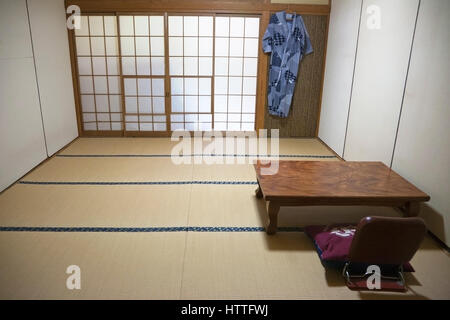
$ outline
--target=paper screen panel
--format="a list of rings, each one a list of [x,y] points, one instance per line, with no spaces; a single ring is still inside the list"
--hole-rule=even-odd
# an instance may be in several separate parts
[[[221,15],[215,17],[215,53],[214,57],[215,61],[214,88],[214,129],[218,130],[237,131],[253,131],[255,124],[256,90],[257,74],[257,66],[259,38],[259,17],[248,17],[226,16]]]
[[[80,29],[75,30],[75,43],[77,55],[78,76],[82,116],[83,131],[101,131],[122,130],[122,119],[121,92],[119,80],[118,48],[119,48],[117,29],[117,20],[115,16],[90,15],[92,16],[82,16]]]

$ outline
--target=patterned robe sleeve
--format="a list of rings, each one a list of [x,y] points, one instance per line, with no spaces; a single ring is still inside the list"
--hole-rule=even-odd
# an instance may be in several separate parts
[[[263,42],[263,50],[266,54],[267,53],[272,51],[273,40],[273,36],[272,25],[270,22],[264,34],[262,44]]]
[[[313,50],[309,36],[309,35],[305,26],[303,24],[304,36],[304,40],[302,44],[302,51],[303,55],[305,55],[309,54],[313,52]]]

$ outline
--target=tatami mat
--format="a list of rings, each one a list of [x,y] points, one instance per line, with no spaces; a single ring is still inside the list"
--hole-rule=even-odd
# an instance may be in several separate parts
[[[192,166],[183,164],[177,165],[173,163],[169,158],[65,158],[55,157],[34,170],[23,178],[24,181],[42,181],[99,182],[124,182],[167,181],[184,181],[191,180],[192,176]]]
[[[138,155],[147,154],[170,154],[172,149],[178,142],[174,141],[174,142],[167,138],[129,138],[123,137],[121,138],[79,138],[76,140],[69,146],[59,153],[62,155],[109,155],[134,154]]]
[[[303,207],[281,207],[279,212],[278,219],[279,226],[304,227],[310,225],[326,225],[332,223],[358,223],[363,217],[372,216],[385,216],[398,217],[402,215],[399,210],[389,207],[354,206],[307,206]]]
[[[214,164],[210,165],[194,165],[193,170],[193,180],[210,181],[252,181],[256,182],[256,176],[254,166],[250,164]]]
[[[0,232],[0,299],[178,299],[180,294],[182,270],[185,247],[185,234],[181,233],[67,233],[45,232],[38,233],[28,232]],[[66,286],[66,268],[71,265],[78,265],[81,270],[81,290],[69,290]]]
[[[257,226],[264,227],[267,222],[267,214],[265,202],[260,200],[255,197],[255,192],[256,186],[252,185],[193,185],[192,189],[189,213],[189,226]],[[396,217],[400,216],[400,212],[395,209],[387,207],[345,206],[334,207],[320,206],[306,206],[304,207],[281,207],[279,214],[279,226],[284,227],[304,227],[308,225],[336,223],[358,223],[363,217],[376,215],[383,216],[391,216]],[[214,199],[214,201],[208,201],[208,199]]]
[[[173,141],[169,138],[79,138],[59,154],[62,155],[170,155],[173,147],[180,143],[177,141]],[[281,138],[279,141],[279,154],[286,155],[300,155],[335,156],[329,149],[316,139],[299,139]],[[192,154],[199,154],[194,148],[194,139],[191,139],[192,150]],[[228,154],[225,142],[221,153],[216,150],[216,153]],[[267,139],[268,152],[270,152],[271,139]],[[204,142],[203,150],[211,142]],[[249,142],[246,142],[246,150],[248,151]]]
[[[255,196],[254,190],[256,189],[256,185],[194,185],[192,188],[189,213],[189,226],[231,226],[235,227],[242,226],[258,226],[263,227],[262,217],[265,213],[265,205],[263,201],[259,201]]]
[[[305,139],[284,138],[280,138],[280,145],[279,150],[280,154],[286,154],[299,155],[304,154],[324,156],[334,156],[334,153],[327,148],[326,146],[316,139],[311,139],[303,138]]]
[[[186,242],[186,233],[67,233],[1,232],[0,237],[0,283],[0,299],[205,299],[378,299],[382,298],[425,299],[449,298],[449,276],[450,260],[428,237],[412,261],[417,272],[405,276],[411,289],[403,294],[359,292],[347,290],[339,271],[323,269],[310,240],[301,232],[281,232],[275,236],[267,236],[264,232],[208,233],[188,233]],[[67,290],[66,285],[66,268],[72,264],[81,268],[81,290]],[[430,273],[430,261],[441,266]]]
[[[29,185],[17,184],[0,196],[0,226],[13,226],[42,227],[46,226],[57,227],[152,227],[185,226],[187,222],[191,186],[175,185],[147,186],[79,186]]]
[[[131,227],[137,228],[158,227],[200,226],[223,227],[244,227],[253,226],[264,227],[267,221],[266,204],[254,196],[256,185],[157,185],[131,186],[37,185],[16,184],[0,197],[0,216],[1,226],[16,227],[24,226],[31,227]],[[327,207],[309,207],[281,207],[279,215],[279,226],[292,227],[302,227],[313,224],[327,224],[331,221],[336,223],[357,222],[363,217],[372,215],[399,216],[399,212],[391,208],[355,206]]]
[[[416,258],[411,262],[417,270],[415,274],[407,274],[407,280],[412,290],[406,293],[382,295],[384,294],[359,293],[348,289],[345,285],[342,277],[338,271],[332,270],[326,271],[320,263],[311,241],[302,233],[281,232],[272,237],[262,233],[188,233],[181,299],[245,299],[249,298],[264,299],[374,299],[392,296],[412,299],[425,298],[449,297],[449,287],[448,272],[450,265],[449,259],[428,238],[424,243]],[[426,275],[429,265],[426,258],[435,260],[443,266],[432,276]],[[435,281],[442,276],[443,283],[439,284]],[[428,249],[431,245],[435,249]]]
[[[450,261],[448,254],[428,237],[412,262],[417,272],[406,277],[412,288],[407,294],[381,294],[352,292],[346,288],[338,271],[324,271],[311,242],[302,232],[281,232],[269,237],[263,230],[267,219],[266,204],[255,197],[255,168],[246,160],[246,164],[223,165],[189,164],[175,165],[168,156],[176,143],[166,138],[80,138],[58,155],[47,161],[20,180],[36,184],[18,183],[0,194],[0,225],[5,231],[0,232],[0,298],[43,299],[214,299],[218,298],[271,299],[308,299],[449,298]],[[371,207],[289,207],[279,210],[279,227],[303,227],[310,224],[324,224],[340,222],[355,222],[367,215],[399,216],[399,212],[391,208]],[[301,156],[283,159],[295,160],[340,161],[317,139],[280,139],[280,154]],[[82,290],[66,290],[66,267],[73,264],[80,265],[82,274]],[[33,227],[42,227],[41,232],[30,232]]]

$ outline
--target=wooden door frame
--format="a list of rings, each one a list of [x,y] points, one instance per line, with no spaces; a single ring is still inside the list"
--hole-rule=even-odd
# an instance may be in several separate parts
[[[292,11],[298,14],[327,16],[327,27],[325,45],[326,50],[331,4],[323,5],[288,4],[272,3],[268,0],[219,1],[201,0],[193,0],[189,1],[175,0],[160,1],[156,0],[130,0],[126,1],[114,0],[65,0],[65,8],[71,5],[79,6],[82,15],[106,14],[105,15],[134,14],[155,13],[164,15],[165,31],[165,42],[168,42],[167,25],[167,18],[169,14],[177,13],[184,14],[219,14],[260,15],[260,44],[271,14],[278,11]],[[125,126],[120,134],[116,131],[84,131],[82,125],[82,113],[81,108],[75,40],[75,31],[68,28],[68,33],[74,95],[79,136],[124,136]],[[257,133],[264,128],[264,121],[267,87],[268,59],[264,58],[265,54],[262,50],[262,46],[259,44],[255,120],[255,129]],[[161,132],[147,131],[133,134],[133,136],[143,136],[164,137],[172,135],[170,131]],[[325,62],[321,73],[322,73],[321,101],[322,96],[325,66]],[[166,97],[166,114],[169,101]],[[168,66],[165,62],[165,71],[168,72]],[[120,71],[122,77],[122,68],[120,60]],[[316,132],[316,137],[319,127],[317,123]],[[120,37],[118,28],[118,42]],[[318,110],[320,118],[320,104]],[[167,51],[164,56],[169,56]],[[122,109],[125,106],[122,101]],[[170,77],[165,82],[170,81]],[[166,86],[166,90],[171,88]],[[325,51],[324,60],[326,55]]]

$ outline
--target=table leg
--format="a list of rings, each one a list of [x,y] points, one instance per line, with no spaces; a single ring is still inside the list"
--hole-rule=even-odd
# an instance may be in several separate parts
[[[272,235],[276,233],[277,231],[278,215],[280,207],[281,206],[277,203],[269,200],[268,209],[269,222],[266,230],[267,234]]]
[[[259,181],[258,183],[258,187],[255,191],[256,197],[260,199],[261,197],[262,199],[263,195],[261,188],[259,184]]]
[[[413,202],[407,202],[404,209],[404,212],[407,217],[415,217],[419,215],[420,209],[420,202],[415,202],[411,201]]]

